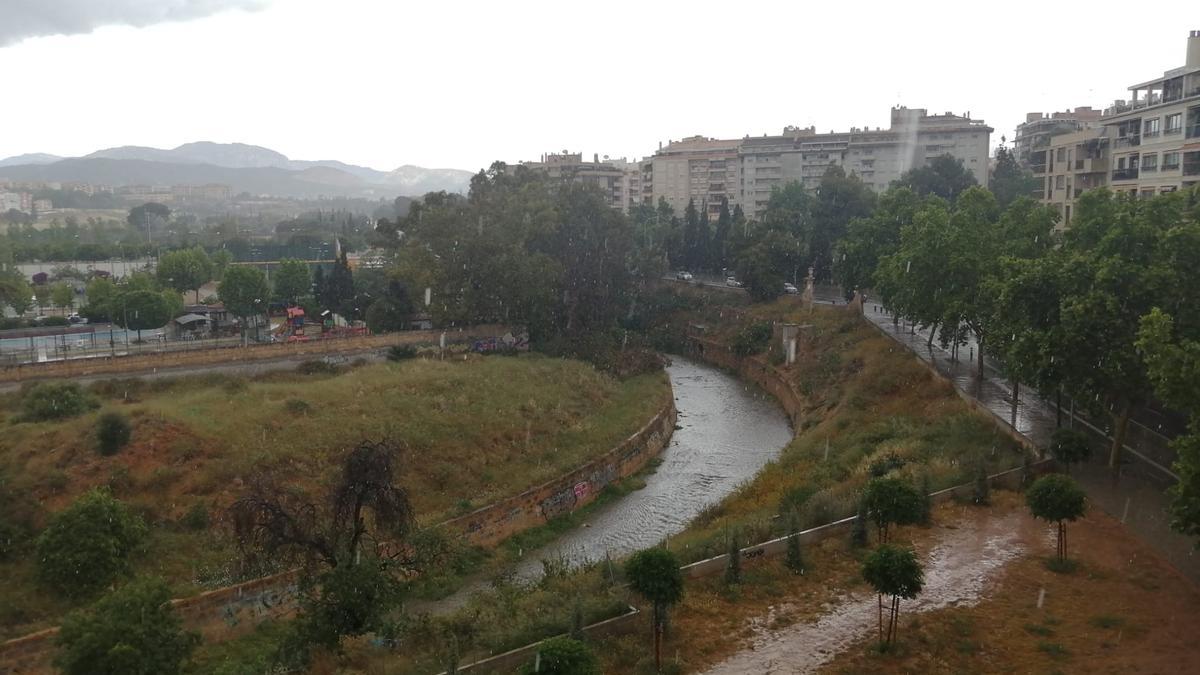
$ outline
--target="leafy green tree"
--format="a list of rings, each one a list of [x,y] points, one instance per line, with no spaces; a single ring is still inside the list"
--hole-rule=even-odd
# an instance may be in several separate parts
[[[231,252],[225,248],[221,248],[214,252],[211,258],[213,269],[213,278],[218,282],[222,280],[225,272],[230,266],[234,262],[234,258]]]
[[[199,288],[213,279],[214,273],[213,263],[203,249],[198,247],[170,251],[160,256],[156,270],[157,280],[162,287],[172,289],[181,294],[187,291],[194,291],[196,303],[200,301]]]
[[[711,262],[710,267],[715,270],[726,270],[732,263],[729,250],[731,231],[733,223],[728,203],[728,199],[723,197],[721,201],[712,241],[710,254]]]
[[[50,294],[52,303],[56,306],[64,310],[68,308],[73,307],[75,296],[74,290],[70,284],[64,282],[60,282],[51,286]]]
[[[132,208],[127,217],[127,221],[130,227],[142,233],[149,233],[155,228],[162,228],[170,218],[171,214],[170,208],[160,203],[148,202]]]
[[[962,160],[946,153],[931,160],[925,165],[909,169],[892,186],[907,187],[922,196],[935,195],[951,203],[955,201],[959,195],[978,183],[974,176],[965,166]]]
[[[115,454],[130,441],[132,434],[132,427],[126,416],[116,411],[110,411],[100,415],[97,420],[96,430],[97,444],[98,451],[101,455],[110,456]]]
[[[33,289],[21,274],[15,271],[9,270],[0,272],[0,305],[6,305],[12,308],[16,316],[21,316],[30,309],[32,303]]]
[[[347,317],[353,318],[357,314],[354,302],[356,296],[352,271],[349,266],[346,252],[344,251],[334,264],[332,271],[326,282],[324,302],[330,310]]]
[[[1178,455],[1173,467],[1180,479],[1168,489],[1171,496],[1171,527],[1186,536],[1200,537],[1200,411],[1200,395],[1195,384],[1200,378],[1200,340],[1180,336],[1170,315],[1157,308],[1141,319],[1138,336],[1137,347],[1145,362],[1156,393],[1163,401],[1179,410],[1191,411],[1188,433],[1175,439],[1170,446]]]
[[[1039,180],[1026,168],[1019,163],[1014,152],[1002,144],[996,150],[994,166],[989,179],[989,187],[995,196],[1000,207],[1004,208],[1021,197],[1030,197],[1039,185]]]
[[[794,513],[789,517],[789,535],[786,542],[785,559],[785,565],[793,572],[797,574],[803,574],[805,570],[805,564],[799,536],[800,529]]]
[[[1049,450],[1052,457],[1064,466],[1068,474],[1072,464],[1080,463],[1086,461],[1091,456],[1091,448],[1088,437],[1084,432],[1078,430],[1066,428],[1059,428],[1052,435]]]
[[[881,544],[887,542],[890,527],[894,525],[905,525],[919,522],[922,510],[922,498],[914,487],[902,479],[894,477],[873,478],[868,484],[864,492],[864,500],[870,516],[876,524]]]
[[[834,265],[834,245],[846,236],[849,223],[856,219],[870,217],[875,203],[875,193],[856,175],[847,175],[841,166],[833,165],[824,173],[811,206],[812,229],[809,250],[809,263],[814,269],[815,279],[822,281],[832,280]]]
[[[862,570],[862,576],[878,593],[879,639],[882,646],[890,645],[895,640],[900,599],[913,599],[922,590],[924,583],[923,570],[912,549],[883,543],[864,559]],[[891,596],[886,632],[883,617],[883,595]]]
[[[1026,501],[1033,517],[1057,524],[1057,558],[1061,561],[1066,560],[1066,522],[1073,522],[1084,515],[1087,505],[1086,495],[1076,482],[1067,476],[1059,474],[1050,474],[1037,479],[1026,493]]]
[[[598,660],[587,645],[579,640],[561,636],[548,639],[542,643],[537,650],[536,665],[528,664],[520,671],[525,674],[537,673],[541,675],[600,675],[601,671]]]
[[[788,278],[788,274],[794,270],[800,247],[799,241],[786,231],[775,229],[765,230],[761,227],[756,227],[750,243],[737,254],[736,263],[739,276],[751,297],[757,301],[768,301],[776,298],[784,292],[784,284]]]
[[[394,279],[388,283],[386,292],[380,297],[371,302],[366,313],[366,319],[368,326],[373,333],[380,333],[397,331],[406,329],[413,310],[406,288],[402,282]]]
[[[92,321],[103,320],[110,320],[113,312],[112,304],[119,292],[116,284],[106,277],[96,277],[85,286],[86,304],[80,311]]]
[[[172,304],[161,292],[149,290],[134,290],[120,293],[111,304],[115,311],[112,316],[113,322],[124,328],[137,331],[140,343],[142,330],[160,328],[167,324],[172,317]]]
[[[168,586],[160,579],[142,579],[126,585],[105,596],[88,609],[71,613],[63,621],[56,641],[60,649],[54,660],[55,666],[68,675],[164,675],[181,673],[200,640],[198,635],[184,631],[180,619],[171,605]]]
[[[273,278],[275,297],[290,305],[298,304],[300,298],[311,293],[311,282],[307,264],[297,259],[285,259],[280,262],[279,267],[276,271]]]
[[[255,266],[236,266],[228,269],[218,287],[218,293],[227,310],[241,319],[243,345],[247,340],[247,331],[251,318],[257,320],[257,316],[265,310],[270,290],[264,273]]]
[[[140,547],[148,532],[143,521],[106,490],[94,489],[78,498],[67,508],[53,516],[48,526],[38,537],[36,547],[38,579],[47,587],[62,595],[75,598],[93,595],[131,572],[129,557]]]
[[[305,586],[301,596],[299,614],[292,627],[292,633],[284,642],[281,649],[283,660],[307,664],[315,647],[334,652],[341,652],[342,638],[359,636],[381,630],[387,625],[389,614],[398,607],[403,596],[404,585],[391,565],[384,561],[369,556],[353,564],[342,564],[320,573],[312,583]]]
[[[677,558],[668,550],[661,548],[653,548],[637,552],[625,563],[625,575],[632,589],[652,604],[656,670],[661,670],[661,640],[668,609],[683,597],[683,579]]]
[[[737,540],[737,533],[731,533],[729,543],[724,580],[727,585],[735,585],[741,582],[741,548]]]
[[[894,253],[900,244],[901,230],[912,223],[916,213],[922,205],[923,199],[907,188],[892,188],[880,196],[876,207],[868,217],[853,218],[846,226],[846,233],[835,246],[835,281],[849,292],[858,289],[874,288],[874,276],[882,258]]]

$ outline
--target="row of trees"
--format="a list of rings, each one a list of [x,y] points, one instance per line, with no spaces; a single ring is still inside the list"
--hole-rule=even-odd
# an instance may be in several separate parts
[[[991,192],[975,186],[962,191],[951,201],[898,187],[885,193],[869,216],[852,221],[837,246],[837,279],[845,288],[874,288],[895,316],[924,327],[946,347],[973,344],[982,374],[984,351],[995,358],[1014,385],[1027,384],[1048,396],[1067,395],[1094,414],[1110,416],[1113,433],[1109,464],[1117,467],[1131,413],[1156,396],[1183,411],[1196,410],[1196,401],[1182,395],[1169,374],[1187,368],[1187,345],[1200,339],[1200,317],[1193,297],[1200,288],[1200,195],[1195,191],[1169,193],[1142,200],[1100,189],[1080,196],[1069,229],[1059,232],[1057,212],[1016,195],[1006,209]],[[1200,494],[1195,468],[1200,462],[1190,437],[1177,442],[1180,474],[1186,479],[1177,487],[1178,527],[1195,535],[1199,513],[1186,507],[1186,494]]]

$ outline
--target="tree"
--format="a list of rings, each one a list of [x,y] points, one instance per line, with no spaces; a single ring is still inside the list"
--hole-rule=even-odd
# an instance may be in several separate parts
[[[67,508],[53,516],[48,526],[37,539],[37,576],[42,583],[60,594],[74,598],[91,596],[121,577],[131,573],[128,557],[140,547],[148,531],[142,520],[104,489],[93,489],[77,499]]]
[[[751,297],[757,301],[768,301],[776,298],[784,292],[783,286],[794,269],[800,246],[799,241],[786,231],[776,229],[764,230],[761,226],[756,228],[751,242],[737,254],[736,261],[739,276]]]
[[[168,221],[171,215],[171,210],[163,204],[151,202],[131,208],[127,218],[128,225],[136,230],[148,232],[154,227],[160,227]]]
[[[1057,524],[1057,559],[1063,562],[1066,558],[1066,522],[1072,522],[1083,516],[1086,510],[1087,502],[1085,494],[1075,481],[1067,476],[1059,474],[1050,474],[1037,479],[1026,493],[1026,501],[1033,517]]]
[[[793,513],[789,519],[789,535],[786,542],[785,561],[785,565],[793,572],[797,574],[803,574],[805,570],[805,565],[800,543],[799,532],[799,526]]]
[[[393,279],[388,283],[386,292],[380,297],[371,302],[366,313],[366,319],[368,326],[373,333],[381,333],[402,330],[406,329],[413,310],[407,291],[403,283]]]
[[[994,166],[989,181],[989,187],[995,196],[1000,207],[1005,208],[1019,198],[1030,197],[1039,185],[1039,180],[1026,168],[1019,163],[1014,152],[1002,145],[996,149]]]
[[[601,672],[598,661],[588,646],[579,640],[561,636],[547,639],[538,646],[536,661],[537,665],[526,665],[521,672],[525,674],[554,675],[600,675]]]
[[[225,272],[230,266],[234,262],[234,258],[231,252],[225,248],[221,248],[213,253],[211,260],[213,268],[213,278],[218,282],[222,280]]]
[[[120,293],[111,304],[115,311],[112,316],[113,322],[125,329],[138,331],[137,341],[141,342],[141,330],[159,328],[171,320],[172,314],[171,304],[162,293],[150,290],[135,290]]]
[[[181,673],[192,652],[200,640],[198,635],[184,631],[180,619],[171,605],[168,586],[160,579],[144,579],[129,584],[105,596],[88,609],[71,613],[63,621],[56,641],[60,649],[54,660],[55,666],[68,675],[151,675]]]
[[[1159,398],[1176,409],[1191,411],[1188,433],[1175,439],[1170,446],[1178,455],[1173,467],[1180,479],[1168,489],[1171,498],[1171,527],[1186,536],[1200,537],[1200,411],[1200,396],[1195,385],[1200,379],[1200,340],[1185,338],[1177,334],[1174,318],[1157,307],[1141,320],[1138,335],[1137,347],[1146,364],[1150,379]]]
[[[90,321],[110,320],[113,313],[113,302],[119,293],[117,285],[106,277],[97,277],[89,281],[85,289],[86,304],[81,310],[81,314],[88,317]]]
[[[74,288],[69,284],[64,282],[60,282],[53,285],[50,290],[51,302],[56,306],[64,310],[73,306],[75,297]]]
[[[326,282],[324,302],[330,310],[344,316],[351,316],[355,314],[355,309],[354,305],[355,293],[353,274],[349,266],[346,252],[344,251],[334,264],[332,271]]]
[[[312,291],[313,296],[319,306],[327,309],[328,305],[326,301],[327,295],[327,285],[326,276],[322,265],[317,265],[313,274]]]
[[[741,582],[741,548],[737,541],[737,537],[736,533],[731,533],[728,550],[724,580],[727,585],[735,585]]]
[[[654,548],[636,552],[625,564],[625,574],[632,589],[652,604],[656,670],[661,670],[661,648],[662,634],[668,609],[682,598],[683,590],[683,580],[676,557],[668,550],[661,548]]]
[[[892,525],[905,525],[919,522],[922,509],[921,498],[917,490],[904,480],[894,477],[873,478],[868,484],[864,492],[864,500],[869,513],[876,525],[881,543],[887,543],[889,530]]]
[[[181,294],[186,291],[194,291],[196,302],[199,303],[199,288],[213,279],[213,263],[202,248],[196,247],[171,251],[160,256],[156,271],[158,282],[163,288],[171,288]]]
[[[922,196],[935,195],[951,203],[957,199],[958,195],[977,184],[975,177],[965,166],[962,159],[956,158],[949,154],[944,154],[931,160],[923,166],[908,169],[892,186],[907,187]]]
[[[835,279],[847,292],[874,287],[874,276],[882,258],[894,253],[900,244],[901,229],[911,224],[924,200],[908,188],[892,188],[879,197],[876,207],[868,217],[853,218],[847,225],[845,234],[836,245],[834,253],[834,264]]]
[[[269,297],[269,288],[264,273],[255,266],[237,266],[228,269],[218,287],[218,294],[228,311],[240,318],[243,345],[247,340],[247,328],[252,317],[257,321],[258,314],[262,312]]]
[[[311,282],[307,264],[297,259],[285,259],[280,262],[279,267],[276,271],[273,278],[275,297],[290,305],[296,305],[301,297],[308,295],[311,291]]]
[[[812,204],[812,226],[808,264],[813,267],[816,280],[832,280],[834,265],[834,248],[836,243],[845,237],[849,223],[854,220],[871,216],[875,201],[875,193],[856,175],[847,176],[842,166],[834,165],[827,169],[821,180]]]
[[[710,255],[711,261],[710,267],[715,270],[725,270],[732,262],[729,252],[729,241],[733,223],[727,198],[722,197],[713,236]]]
[[[110,411],[100,415],[97,420],[96,428],[97,448],[101,455],[110,456],[115,454],[130,441],[132,434],[132,427],[126,417],[118,412]]]
[[[1049,450],[1052,457],[1064,466],[1068,474],[1072,464],[1086,461],[1091,456],[1091,447],[1087,435],[1083,432],[1075,429],[1061,428],[1055,430],[1052,435]]]
[[[322,571],[313,583],[305,585],[301,595],[299,614],[292,628],[293,632],[281,647],[282,656],[306,664],[313,648],[318,647],[333,651],[340,651],[342,638],[362,635],[380,630],[387,625],[388,614],[399,605],[403,595],[403,584],[388,561],[368,556],[353,564],[345,564]]]
[[[29,310],[32,303],[33,289],[21,274],[15,271],[0,271],[0,305],[6,305],[12,308],[16,315],[20,316]]]
[[[900,598],[912,599],[921,591],[924,581],[923,570],[912,549],[883,543],[865,558],[862,569],[862,576],[878,593],[878,615],[879,637],[881,646],[890,645],[895,640]],[[886,633],[884,628],[883,611],[883,595],[891,596]]]

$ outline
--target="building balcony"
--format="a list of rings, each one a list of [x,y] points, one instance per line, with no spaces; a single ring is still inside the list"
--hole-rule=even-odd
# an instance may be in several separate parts
[[[1145,174],[1146,173],[1155,173],[1159,170],[1157,166],[1142,166],[1140,169],[1141,173]]]
[[[1140,145],[1141,139],[1140,135],[1133,135],[1129,136],[1124,136],[1117,138],[1114,145],[1118,148],[1127,147],[1135,147]]]
[[[1200,123],[1196,123],[1198,124],[1193,124],[1186,127],[1186,138],[1195,138],[1200,137]]]
[[[1190,160],[1184,162],[1182,166],[1183,168],[1183,176],[1200,176],[1200,159]]]
[[[1119,181],[1132,181],[1137,180],[1139,176],[1139,169],[1135,167],[1133,168],[1122,168],[1114,169],[1112,173],[1112,179],[1114,182]]]
[[[1047,166],[1046,164],[1034,164],[1030,165],[1030,169],[1033,174],[1037,175],[1041,174],[1045,174]]]
[[[1153,130],[1149,131],[1144,131],[1142,135],[1144,139],[1150,139],[1157,138],[1160,134],[1160,130]]]
[[[1163,130],[1163,136],[1170,136],[1177,135],[1182,133],[1183,127],[1176,127],[1172,128],[1168,128]]]

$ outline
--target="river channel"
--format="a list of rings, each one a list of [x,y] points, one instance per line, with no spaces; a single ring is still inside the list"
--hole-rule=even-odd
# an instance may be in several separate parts
[[[645,476],[645,486],[591,513],[584,525],[564,534],[545,547],[525,554],[515,573],[520,578],[531,579],[541,575],[543,559],[564,558],[575,564],[603,559],[606,554],[617,558],[658,543],[679,532],[707,506],[720,501],[774,459],[793,436],[785,412],[769,394],[718,369],[675,355],[667,369],[676,399],[678,426],[655,471]]]

